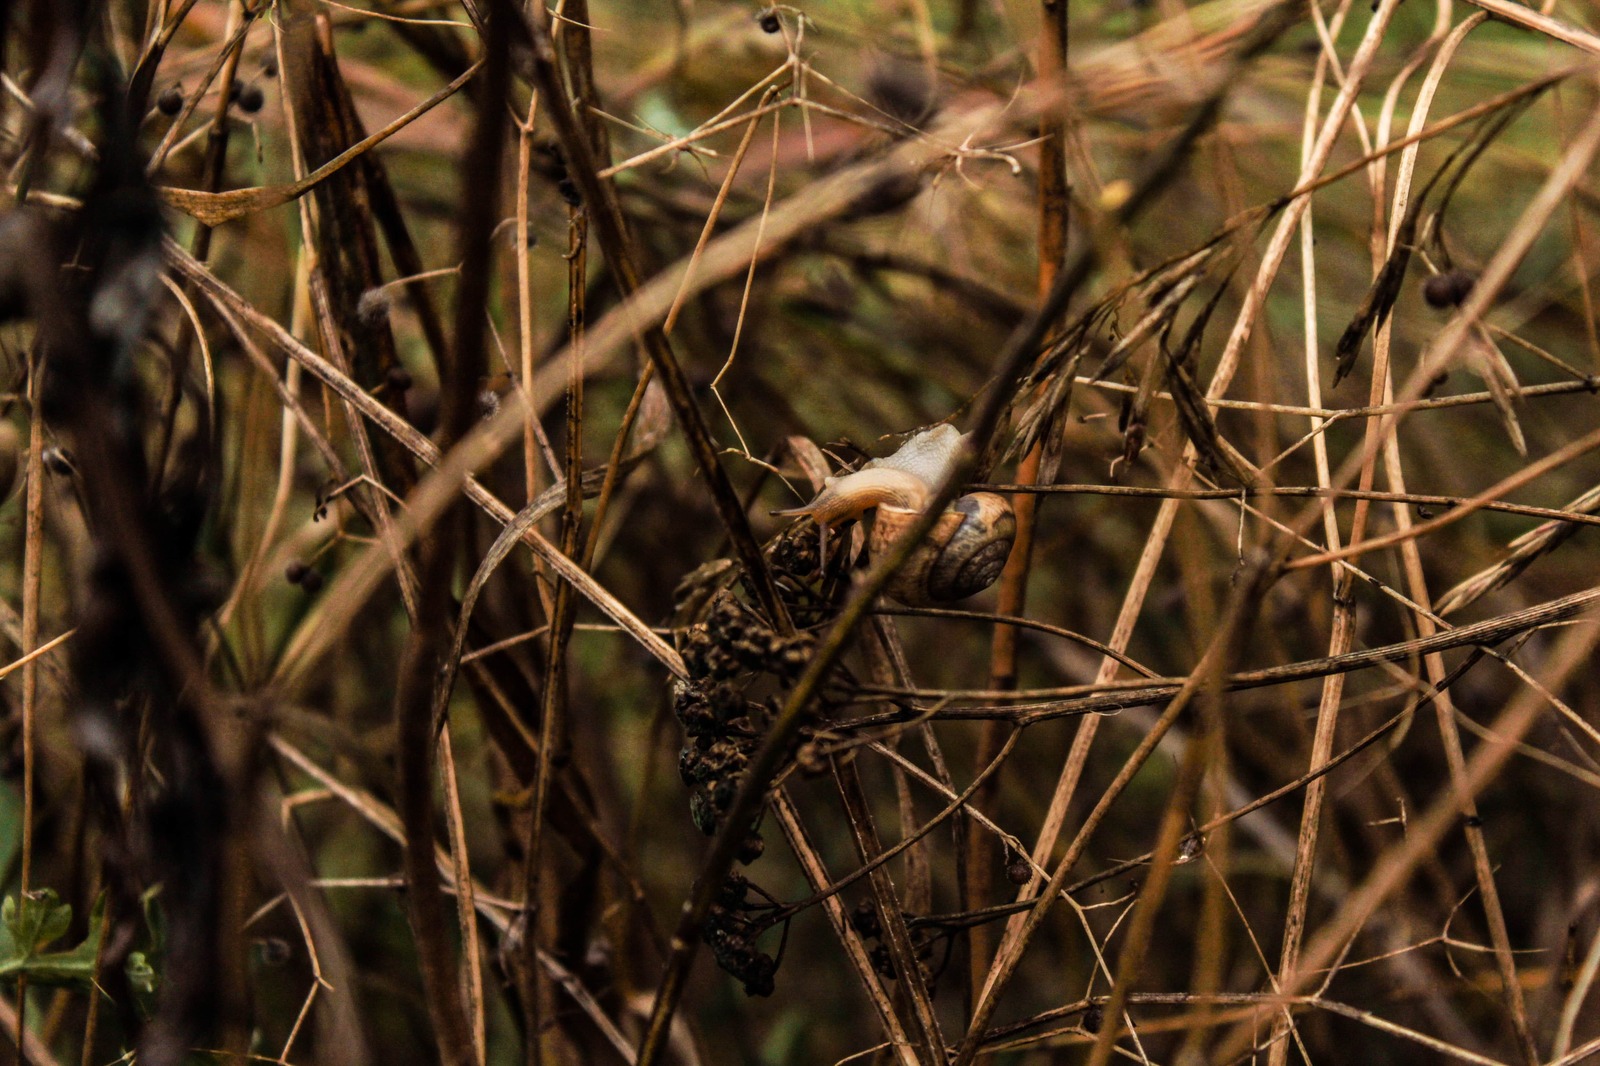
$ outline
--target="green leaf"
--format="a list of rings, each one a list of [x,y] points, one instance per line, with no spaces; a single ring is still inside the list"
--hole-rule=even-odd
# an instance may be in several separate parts
[[[21,897],[7,897],[0,906],[0,977],[25,974],[33,981],[46,984],[91,985],[100,941],[100,917],[103,912],[103,898],[97,901],[91,913],[89,934],[83,942],[68,951],[46,952],[41,950],[61,937],[71,925],[72,906],[60,903],[57,895],[52,889],[42,889]]]
[[[70,905],[61,903],[54,889],[45,888],[20,896],[8,897],[0,907],[0,917],[11,937],[11,946],[14,953],[25,956],[35,954],[65,933],[71,922],[72,910]]]

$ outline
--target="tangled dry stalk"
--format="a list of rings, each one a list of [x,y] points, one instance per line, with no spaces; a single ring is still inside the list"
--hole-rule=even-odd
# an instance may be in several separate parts
[[[1600,336],[1594,294],[1600,35],[1581,2],[1245,0],[756,6],[492,0],[23,0],[0,6],[0,146],[11,204],[0,220],[0,476],[5,640],[0,1020],[23,1062],[815,1063],[1448,1061],[1559,1066],[1600,1058],[1599,691],[1593,683],[1600,566]],[[948,420],[972,436],[911,537],[864,559],[860,532],[771,517],[912,430]],[[881,593],[952,500],[975,485],[1013,498],[1018,537],[998,587],[965,605],[899,606]]]

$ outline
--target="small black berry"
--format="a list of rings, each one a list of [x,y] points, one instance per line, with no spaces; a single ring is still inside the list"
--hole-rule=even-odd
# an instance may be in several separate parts
[[[240,110],[249,114],[253,114],[259,111],[264,103],[264,94],[260,86],[253,83],[244,86],[239,94],[237,103]]]
[[[769,34],[774,34],[779,32],[781,28],[781,21],[776,9],[768,8],[758,13],[757,18],[760,29]]]
[[[324,578],[317,570],[308,569],[299,583],[306,592],[313,595],[321,591],[324,585]]]
[[[1436,308],[1445,308],[1459,305],[1471,291],[1476,279],[1475,275],[1468,271],[1456,269],[1429,277],[1423,287],[1424,298],[1429,305]]]
[[[163,115],[174,116],[180,112],[185,102],[184,94],[180,88],[175,86],[169,86],[160,93],[157,100],[157,108]]]
[[[301,584],[310,571],[306,564],[297,559],[287,564],[284,573],[285,579],[292,584]]]

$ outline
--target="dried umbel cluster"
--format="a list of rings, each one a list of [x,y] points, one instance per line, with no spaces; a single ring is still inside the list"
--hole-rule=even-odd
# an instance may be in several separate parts
[[[777,907],[768,896],[741,874],[734,871],[722,885],[707,915],[703,930],[705,940],[721,969],[742,981],[747,996],[770,996],[775,989],[776,959],[756,946],[757,939],[772,924],[765,918]]]
[[[811,656],[812,640],[808,634],[781,635],[725,588],[714,595],[703,620],[686,628],[679,641],[689,679],[676,684],[673,706],[685,736],[679,759],[680,776],[690,791],[690,813],[697,827],[708,836],[717,833],[736,796],[752,754],[759,747],[778,708],[779,694],[796,680]],[[753,942],[761,928],[747,919],[746,891],[760,891],[736,873],[727,883],[702,932],[722,968],[742,981],[748,994],[766,995],[772,992],[776,962],[756,949]],[[739,848],[739,862],[750,864],[764,852],[764,839],[752,825]]]
[[[682,654],[691,678],[676,685],[673,707],[686,736],[679,760],[680,777],[691,790],[690,807],[696,826],[709,837],[721,827],[723,815],[732,803],[750,757],[760,744],[778,705],[775,694],[757,698],[754,688],[779,688],[793,682],[810,656],[811,638],[806,635],[783,636],[773,630],[741,604],[729,591],[718,593],[705,621],[691,626],[682,638]],[[739,859],[746,864],[760,856],[764,846],[760,834],[752,829],[740,850]]]

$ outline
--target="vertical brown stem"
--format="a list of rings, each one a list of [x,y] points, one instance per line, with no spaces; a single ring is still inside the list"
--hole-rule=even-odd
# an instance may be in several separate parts
[[[35,353],[28,384],[30,418],[28,455],[26,468],[25,527],[21,655],[26,656],[38,645],[39,599],[42,571],[43,501],[43,420],[39,408],[39,389],[41,357]],[[22,668],[23,819],[21,845],[19,897],[24,899],[31,888],[35,779],[35,726],[38,684],[38,661],[30,660]],[[18,1062],[26,1065],[26,974],[19,974],[17,986]]]
[[[1038,290],[1041,298],[1051,290],[1066,254],[1070,215],[1070,190],[1066,170],[1066,134],[1065,103],[1044,110],[1039,123],[1039,191]],[[997,614],[1017,617],[1023,614],[1033,549],[1037,496],[1021,492],[1011,498],[1017,521],[1017,536],[999,584]],[[1048,88],[1060,85],[1066,66],[1069,38],[1069,0],[1042,0],[1043,19],[1036,61],[1038,81]],[[972,834],[968,847],[965,908],[980,908],[993,903],[994,846],[985,834]],[[998,624],[993,631],[989,688],[997,690],[1016,687],[1017,627]],[[982,986],[992,949],[991,927],[980,924],[969,931],[966,1000],[970,1011],[974,989]],[[994,759],[1007,733],[999,720],[984,723],[978,742],[975,765],[982,767]],[[1037,445],[1018,463],[1016,483],[1030,486],[1038,481],[1041,451]],[[980,791],[976,802],[982,804],[993,794],[993,784]]]
[[[465,543],[470,513],[464,500],[421,541],[417,624],[405,649],[396,700],[399,752],[399,807],[405,836],[404,865],[407,909],[417,947],[426,998],[442,1062],[452,1066],[472,1066],[475,1061],[470,1029],[462,1001],[435,858],[433,783],[434,725],[431,712],[433,683],[437,666],[450,641],[449,618],[456,550]],[[492,233],[500,206],[499,190],[505,119],[501,112],[509,84],[509,29],[514,17],[506,0],[489,3],[489,32],[482,37],[487,54],[483,90],[466,160],[460,217],[462,266],[457,294],[454,341],[447,363],[441,367],[441,425],[446,447],[466,435],[475,420],[478,383],[485,369],[485,312],[490,286]]]
[[[577,606],[569,582],[556,583],[551,619],[545,687],[543,692],[539,752],[531,813],[530,837],[526,855],[525,898],[529,903],[541,899],[540,862],[546,806],[552,777],[562,759],[560,754],[565,744],[563,721],[567,703],[567,650]],[[577,557],[583,512],[582,459],[583,380],[582,375],[583,337],[586,323],[587,217],[583,207],[570,209],[568,261],[569,300],[568,307],[570,333],[565,462],[566,503],[561,522],[561,549],[568,557]],[[529,1062],[542,1061],[537,1029],[530,1032]],[[539,995],[538,990],[529,1006],[537,1017]],[[530,923],[530,935],[534,935],[539,923]],[[536,974],[540,986],[548,983]]]

